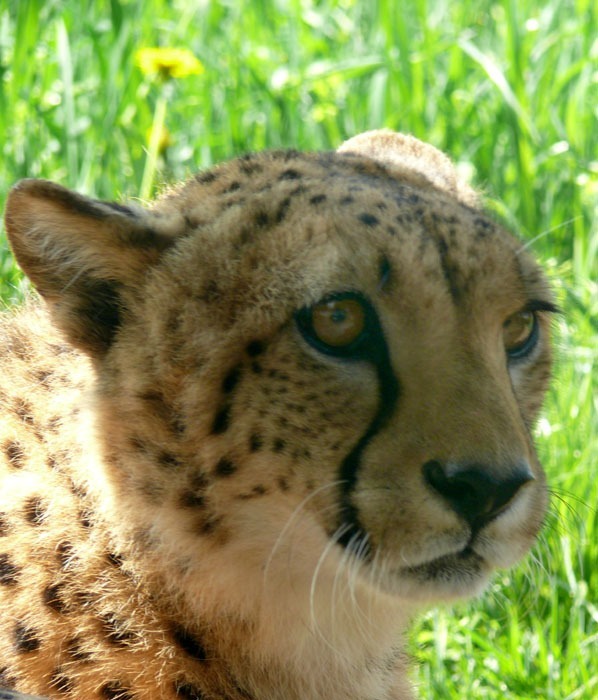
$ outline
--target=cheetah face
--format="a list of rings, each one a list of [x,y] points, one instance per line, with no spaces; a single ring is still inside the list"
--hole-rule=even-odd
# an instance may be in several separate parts
[[[214,552],[229,553],[229,568],[265,570],[289,567],[296,582],[328,567],[333,582],[343,567],[367,586],[410,599],[444,599],[478,592],[494,569],[512,565],[529,549],[541,525],[546,505],[545,479],[529,435],[549,377],[549,316],[555,309],[542,273],[518,242],[478,210],[473,193],[457,181],[451,168],[432,147],[387,134],[351,143],[338,154],[271,153],[243,158],[204,174],[144,210],[88,200],[49,183],[25,182],[13,191],[6,223],[17,258],[51,306],[57,325],[94,361],[97,377],[94,410],[106,489],[138,530],[147,532],[190,570]]]

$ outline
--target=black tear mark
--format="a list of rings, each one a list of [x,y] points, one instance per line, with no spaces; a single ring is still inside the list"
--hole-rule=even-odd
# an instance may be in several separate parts
[[[377,372],[378,386],[380,398],[376,414],[366,431],[343,461],[340,470],[341,489],[340,500],[340,515],[335,532],[329,533],[331,537],[337,533],[341,533],[337,540],[340,545],[350,549],[363,559],[368,559],[371,553],[365,528],[361,525],[358,509],[351,500],[356,486],[361,465],[361,456],[371,440],[386,424],[390,418],[398,401],[400,390],[399,383],[393,372],[387,345],[380,327],[375,335],[381,340],[375,345],[371,359]]]

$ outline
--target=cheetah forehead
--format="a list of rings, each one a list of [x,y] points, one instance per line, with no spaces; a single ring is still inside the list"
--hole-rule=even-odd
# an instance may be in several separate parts
[[[455,302],[470,296],[472,287],[499,272],[522,286],[519,278],[533,277],[534,263],[519,253],[520,244],[473,205],[474,193],[460,181],[446,156],[414,139],[406,139],[407,153],[383,147],[392,134],[373,132],[373,151],[366,151],[367,135],[348,141],[339,152],[311,153],[280,151],[245,156],[205,172],[158,201],[151,212],[158,221],[177,222],[180,243],[167,266],[170,279],[176,279],[193,297],[240,306],[268,304],[275,298],[282,308],[312,303],[329,291],[366,285],[370,292],[390,277],[410,291],[436,283]],[[225,311],[231,318],[236,315],[229,305]]]

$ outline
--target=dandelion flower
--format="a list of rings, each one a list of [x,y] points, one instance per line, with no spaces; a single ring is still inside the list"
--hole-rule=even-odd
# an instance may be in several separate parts
[[[179,78],[191,75],[198,75],[203,73],[205,69],[202,63],[188,49],[170,48],[141,48],[136,53],[136,62],[141,71],[146,75],[152,75],[157,74],[164,80],[172,78]]]

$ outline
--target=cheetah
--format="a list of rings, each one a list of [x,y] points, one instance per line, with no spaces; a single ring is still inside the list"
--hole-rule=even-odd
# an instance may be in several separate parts
[[[97,201],[45,180],[23,180],[11,190],[4,220],[14,256],[40,295],[2,317],[0,349],[0,686],[43,697],[100,700],[406,700],[413,698],[403,637],[411,618],[427,604],[478,594],[496,569],[513,565],[531,548],[547,508],[547,484],[530,435],[550,376],[550,319],[556,308],[546,278],[522,245],[491,218],[444,154],[412,137],[384,130],[358,135],[333,152],[272,151],[244,156],[206,171],[164,194],[151,206]]]

